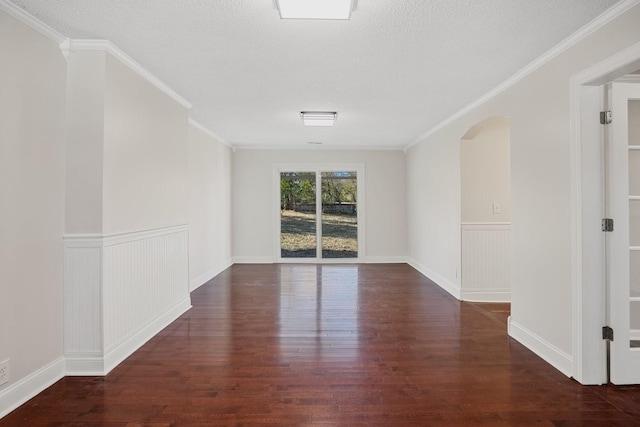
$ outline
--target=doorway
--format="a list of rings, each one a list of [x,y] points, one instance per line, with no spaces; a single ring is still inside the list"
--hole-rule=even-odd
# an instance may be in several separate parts
[[[573,377],[582,384],[602,384],[607,382],[607,341],[603,339],[603,326],[610,326],[609,321],[615,321],[615,316],[609,319],[606,307],[614,314],[622,305],[612,308],[605,284],[608,273],[605,261],[605,236],[600,225],[607,214],[605,210],[605,176],[604,165],[605,151],[603,142],[605,130],[598,117],[605,108],[604,85],[640,69],[640,42],[571,77],[571,113],[572,183],[573,207],[572,212],[573,234],[572,245],[573,259],[572,266],[573,288]],[[614,344],[624,343],[626,355],[634,354],[629,341],[630,322],[621,327],[628,332],[620,335],[614,332]],[[634,358],[638,361],[633,369],[624,368],[623,375],[640,372],[640,357]],[[615,381],[615,383],[637,383],[638,379],[629,378]],[[617,234],[629,234],[628,226],[616,229]],[[630,309],[629,296],[627,292],[626,311]],[[628,210],[624,221],[628,223],[630,219]],[[627,246],[627,259],[631,249]],[[632,272],[620,270],[627,275]],[[616,362],[612,360],[612,369]],[[628,281],[625,285],[629,291]],[[619,219],[613,218],[619,224]]]
[[[470,128],[463,136],[460,141],[461,203],[461,298],[466,301],[483,302],[511,302],[510,265],[511,241],[510,191],[510,123],[508,117],[494,116],[486,119]]]
[[[278,166],[276,176],[278,183],[278,239],[277,244],[278,258],[280,262],[356,262],[362,258],[363,224],[362,206],[363,196],[363,167],[359,165],[349,165],[316,167],[292,166]]]

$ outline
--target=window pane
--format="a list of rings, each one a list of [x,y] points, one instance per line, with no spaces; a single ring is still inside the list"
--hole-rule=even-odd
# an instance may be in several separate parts
[[[282,172],[280,176],[281,214],[281,231],[280,242],[282,258],[316,258],[316,180],[315,173],[301,172]]]
[[[358,258],[357,211],[357,172],[323,172],[321,176],[322,198],[322,258]]]

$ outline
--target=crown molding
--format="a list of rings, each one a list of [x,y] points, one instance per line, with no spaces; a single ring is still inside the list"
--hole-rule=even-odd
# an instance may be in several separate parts
[[[103,51],[107,52],[126,65],[142,77],[183,106],[188,109],[192,109],[192,104],[185,99],[123,51],[108,40],[90,40],[68,39],[59,44],[66,57],[71,57],[75,51]]]
[[[6,0],[0,0],[0,9],[38,32],[59,44],[65,40],[64,36],[23,9],[16,5]]]
[[[159,89],[183,106],[188,109],[192,109],[192,104],[185,99],[112,43],[106,40],[82,40],[70,39],[64,36],[23,9],[12,3],[6,0],[0,0],[0,9],[15,18],[47,37],[58,44],[62,53],[66,60],[70,60],[75,52],[83,50],[98,50],[105,51],[111,54]]]
[[[623,0],[618,3],[597,17],[525,67],[496,87],[443,121],[420,136],[404,148],[408,149],[416,145],[483,104],[494,98],[558,56],[624,13],[636,5],[640,4],[640,0]]]
[[[198,122],[191,118],[189,118],[188,121],[189,125],[190,125],[212,138],[221,143],[231,148],[235,147],[229,143],[224,139]]]

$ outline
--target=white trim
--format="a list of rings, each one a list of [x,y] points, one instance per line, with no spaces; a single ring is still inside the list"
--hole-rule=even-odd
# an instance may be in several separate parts
[[[468,113],[497,96],[523,79],[558,56],[559,55],[595,32],[636,5],[640,3],[640,0],[623,0],[616,4],[545,53],[539,57],[502,83],[473,102],[469,104],[420,136],[404,148],[409,149],[447,126]]]
[[[413,258],[408,258],[408,264],[437,285],[457,299],[461,301],[461,290],[459,286],[436,273],[428,267],[422,265]]]
[[[78,234],[76,235],[70,234],[63,236],[64,244],[65,248],[103,248],[102,240],[102,236],[95,234]]]
[[[407,256],[366,256],[365,259],[365,263],[370,264],[407,264]]]
[[[149,71],[108,40],[92,40],[70,39],[66,37],[38,19],[33,16],[23,9],[5,0],[0,0],[0,9],[47,37],[58,44],[62,53],[68,61],[75,51],[90,50],[95,50],[108,52],[113,56],[118,59],[142,77],[183,106],[188,109],[192,109],[192,104],[190,103]]]
[[[40,33],[58,44],[62,43],[66,38],[61,34],[48,25],[36,18],[25,10],[10,2],[5,0],[0,0],[0,9]]]
[[[167,85],[111,42],[107,40],[86,40],[72,39],[62,45],[60,49],[68,52],[85,51],[106,51],[126,65],[143,78],[187,109],[191,109],[193,105]]]
[[[616,82],[625,83],[640,83],[640,74],[629,74],[615,80]]]
[[[236,148],[231,144],[229,143],[223,138],[206,127],[193,119],[189,117],[188,121],[189,125],[204,133],[210,137],[223,144],[231,148]]]
[[[464,288],[461,292],[461,300],[469,302],[484,302],[507,303],[511,303],[511,292],[503,289],[484,289],[481,291],[465,291]]]
[[[65,376],[65,361],[64,357],[60,357],[9,386],[0,392],[0,419],[19,407],[35,396]]]
[[[170,234],[184,232],[189,230],[188,224],[178,224],[180,225],[169,226],[152,229],[143,230],[126,232],[122,232],[106,234],[102,236],[104,246],[106,247],[121,244],[163,236]]]
[[[573,369],[573,360],[571,356],[543,339],[539,336],[516,322],[509,315],[508,322],[508,335],[516,340],[532,351],[555,368],[568,377],[571,376]]]
[[[583,208],[582,185],[583,175],[582,160],[583,156],[581,130],[580,93],[579,86],[572,82],[570,88],[571,168],[570,166],[571,186],[571,250],[572,310],[573,314],[572,325],[572,351],[574,358],[573,377],[582,384],[599,385],[606,381],[605,360],[595,360],[591,363],[585,359],[592,357],[599,359],[598,352],[585,352],[584,345],[587,338],[583,338],[588,321],[587,313],[601,317],[601,322],[604,326],[604,303],[599,307],[588,308],[584,301],[583,289],[586,285],[583,275]],[[598,281],[597,277],[587,277],[587,281]],[[592,364],[594,368],[588,368]],[[585,294],[589,293],[585,289]],[[602,173],[598,171],[594,173]]]
[[[63,236],[65,243],[68,247],[95,247],[112,246],[117,244],[133,242],[134,241],[157,237],[185,231],[189,231],[189,224],[176,224],[178,225],[167,226],[150,229],[102,234],[74,234],[70,233]]]
[[[65,376],[105,376],[104,365],[104,358],[100,355],[71,355],[65,357]]]
[[[640,329],[631,329],[630,332],[629,339],[635,341],[640,341]]]
[[[573,323],[572,328],[573,339],[572,348],[574,358],[573,377],[582,384],[601,384],[605,375],[605,355],[600,346],[585,338],[592,335],[590,317],[594,313],[604,312],[603,296],[604,288],[596,290],[594,286],[587,287],[587,283],[582,273],[583,267],[583,253],[591,253],[595,248],[584,246],[582,237],[583,229],[583,194],[582,140],[581,129],[582,123],[581,110],[581,86],[599,86],[629,73],[638,67],[640,60],[640,43],[637,43],[570,77],[570,86],[571,200],[571,237],[572,259],[571,266]],[[594,356],[602,359],[598,364],[589,361]],[[624,5],[638,2],[623,2]],[[601,262],[604,270],[604,258]]]
[[[190,280],[189,286],[190,288],[190,292],[192,292],[209,281],[228,268],[233,265],[233,261],[230,258],[220,265]]]
[[[640,42],[616,53],[600,62],[571,77],[571,84],[574,89],[581,85],[598,86],[610,82],[626,75],[628,72],[637,68],[640,57]]]
[[[255,257],[248,256],[244,257],[233,257],[233,264],[273,264],[277,261],[272,257]]]

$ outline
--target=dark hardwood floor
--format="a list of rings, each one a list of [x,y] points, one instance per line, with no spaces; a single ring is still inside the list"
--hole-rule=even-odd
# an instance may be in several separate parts
[[[235,265],[192,294],[193,308],[141,348],[105,377],[66,377],[0,421],[0,426],[74,425],[153,426],[194,425],[324,425],[445,426],[458,425],[640,426],[640,387],[585,387],[564,376],[506,334],[507,304],[480,304],[459,302],[407,265]]]

